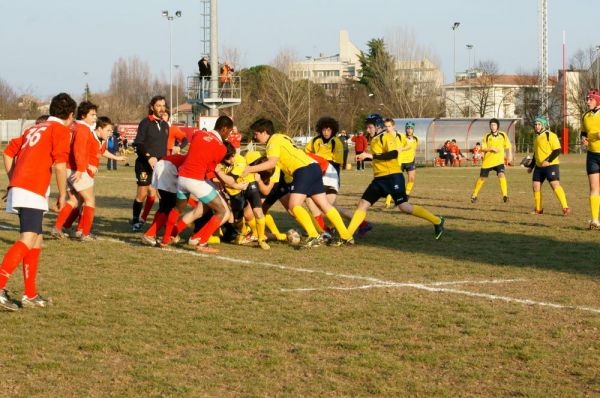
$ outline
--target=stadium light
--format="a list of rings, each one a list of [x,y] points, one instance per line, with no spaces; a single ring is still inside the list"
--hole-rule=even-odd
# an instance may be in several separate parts
[[[454,23],[451,28],[453,32],[453,78],[454,82],[453,87],[453,98],[455,107],[456,105],[456,31],[460,25],[460,22],[454,22]]]
[[[173,67],[172,54],[172,23],[175,18],[179,18],[182,16],[182,12],[178,9],[175,13],[174,16],[170,15],[168,10],[163,10],[161,14],[164,17],[169,21],[169,81],[170,91],[169,106],[172,107],[173,103],[173,90],[172,71]]]

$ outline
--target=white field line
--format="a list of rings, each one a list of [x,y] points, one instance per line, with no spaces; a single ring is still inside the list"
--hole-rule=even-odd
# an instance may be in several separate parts
[[[499,284],[515,282],[520,282],[527,281],[524,279],[495,279],[493,280],[489,280],[473,281],[469,280],[461,281],[436,282],[426,283],[421,283],[411,282],[387,284],[373,284],[348,287],[327,287],[307,288],[279,289],[284,292],[305,291],[339,290],[345,291],[356,290],[361,290],[373,288],[402,287],[413,287],[417,285],[432,286],[460,285],[471,284]]]
[[[483,298],[494,301],[502,301],[510,303],[517,303],[527,305],[534,305],[559,309],[566,309],[577,310],[596,313],[600,314],[600,309],[591,307],[581,306],[572,306],[546,302],[524,299],[453,289],[439,287],[435,287],[434,283],[443,284],[454,284],[457,282],[432,282],[431,284],[413,283],[400,283],[391,281],[387,281],[376,278],[349,274],[342,274],[326,271],[286,266],[264,262],[258,262],[224,256],[217,256],[180,249],[164,248],[161,250],[199,257],[216,259],[233,263],[277,269],[294,272],[318,274],[344,279],[359,280],[371,282],[371,285],[365,285],[362,289],[367,289],[373,287],[405,287],[432,292],[438,292],[462,295]],[[343,288],[320,288],[298,289],[290,289],[286,291],[304,291],[327,290],[335,289],[338,290],[351,290],[352,288],[341,287]],[[101,240],[128,245],[129,243],[113,238],[97,238]],[[17,228],[0,224],[0,229],[11,230],[19,230]],[[156,250],[155,248],[147,247],[149,249]],[[497,283],[503,283],[499,279]],[[471,281],[475,283],[478,281]]]

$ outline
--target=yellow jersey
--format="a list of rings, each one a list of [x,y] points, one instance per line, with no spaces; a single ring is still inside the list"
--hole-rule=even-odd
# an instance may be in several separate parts
[[[497,131],[496,136],[490,132],[485,135],[482,140],[482,149],[497,148],[499,152],[486,152],[485,151],[481,168],[490,168],[495,167],[504,163],[505,155],[505,150],[512,148],[508,135],[502,131]]]
[[[328,142],[324,142],[323,136],[317,136],[310,140],[304,148],[305,152],[315,154],[331,162],[336,163],[339,165],[343,163],[343,144],[339,138],[334,136]]]
[[[405,164],[414,162],[415,158],[416,150],[418,146],[419,142],[417,137],[413,135],[409,138],[406,134],[400,134],[403,138],[403,143],[402,147],[410,146],[410,149],[400,152],[398,159],[400,164]]]
[[[386,132],[382,132],[372,138],[370,142],[369,154],[378,155],[400,149],[402,147],[400,139],[397,134],[391,134]],[[385,160],[379,160],[373,159],[372,164],[375,177],[380,177],[398,173],[401,173],[401,168],[397,158]]]
[[[267,142],[266,151],[266,157],[278,157],[277,165],[284,174],[291,177],[296,170],[314,163],[313,159],[308,156],[303,150],[297,148],[294,144],[291,138],[283,134],[277,133],[270,136]]]
[[[217,166],[223,173],[235,178],[236,182],[241,182],[241,180],[246,180],[239,177],[241,175],[247,164],[245,158],[239,154],[235,154],[233,162],[231,165],[225,165],[222,163],[218,164]],[[237,195],[242,191],[228,187],[226,187],[226,191],[231,195]],[[252,173],[248,176],[252,175],[252,181],[254,181],[254,173]]]
[[[543,161],[547,159],[553,151],[557,149],[561,149],[561,145],[559,141],[558,137],[555,133],[548,131],[543,131],[537,135],[534,141],[534,154],[536,162],[536,167],[542,167]],[[559,164],[559,160],[557,156],[552,162],[549,162],[549,165],[554,165]]]
[[[598,153],[600,153],[600,139],[599,135],[600,129],[600,111],[595,112],[589,111],[584,114],[583,119],[583,130],[587,133],[588,147],[588,151]]]

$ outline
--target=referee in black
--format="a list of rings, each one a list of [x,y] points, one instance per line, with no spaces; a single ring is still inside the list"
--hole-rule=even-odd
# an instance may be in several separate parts
[[[136,150],[137,156],[135,164],[135,169],[137,184],[137,193],[133,203],[133,216],[131,221],[132,231],[141,231],[144,223],[155,201],[155,190],[150,186],[152,179],[153,169],[155,165],[162,157],[166,156],[169,131],[169,124],[162,119],[162,115],[166,112],[167,106],[165,97],[161,96],[154,96],[151,100],[148,107],[148,116],[143,119],[139,124],[137,134],[133,144]]]

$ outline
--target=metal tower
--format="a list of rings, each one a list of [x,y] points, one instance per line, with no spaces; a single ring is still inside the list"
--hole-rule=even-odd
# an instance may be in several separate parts
[[[539,114],[548,115],[548,44],[547,10],[547,0],[538,0],[538,24],[539,66],[539,85],[540,105]]]
[[[201,24],[202,36],[201,42],[202,46],[202,55],[207,56],[209,55],[210,47],[210,4],[210,0],[201,0],[201,8],[202,6],[201,16],[202,26]]]

